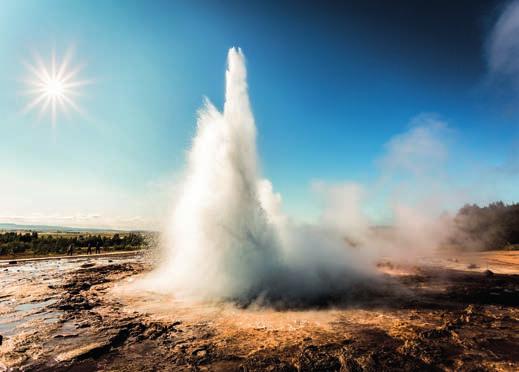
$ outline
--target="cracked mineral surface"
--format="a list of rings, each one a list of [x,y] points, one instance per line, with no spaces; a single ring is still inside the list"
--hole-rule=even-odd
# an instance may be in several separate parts
[[[265,307],[252,304],[214,303],[195,304],[178,301],[173,297],[131,290],[129,284],[153,268],[150,259],[140,254],[104,257],[0,263],[2,290],[0,297],[0,369],[32,371],[49,370],[109,370],[142,371],[154,370],[271,371],[346,371],[419,370],[514,371],[519,369],[519,255],[513,252],[492,252],[478,255],[459,255],[455,258],[426,259],[412,266],[383,261],[379,264],[380,278],[354,286],[347,297],[325,299],[321,305],[291,307],[282,305]]]

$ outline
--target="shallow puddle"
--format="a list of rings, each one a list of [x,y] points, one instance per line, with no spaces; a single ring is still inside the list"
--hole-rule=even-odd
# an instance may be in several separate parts
[[[15,311],[20,312],[24,312],[36,310],[43,308],[50,305],[54,304],[56,301],[55,299],[47,299],[49,300],[38,302],[32,302],[28,303],[20,304],[15,307]]]

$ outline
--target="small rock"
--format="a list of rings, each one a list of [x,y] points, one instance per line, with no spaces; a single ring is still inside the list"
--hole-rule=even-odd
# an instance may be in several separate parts
[[[91,323],[87,321],[80,323],[76,325],[76,328],[79,329],[83,328],[87,328],[91,326]]]
[[[302,371],[340,371],[341,365],[339,358],[333,355],[319,349],[319,347],[315,345],[309,345],[303,349],[298,359],[299,365],[299,369]]]
[[[83,282],[80,286],[80,290],[86,290],[90,289],[91,285],[91,283],[87,281]]]
[[[78,334],[58,334],[53,337],[55,338],[67,338],[78,337]]]
[[[12,260],[8,262],[9,265],[13,265],[18,263],[17,262],[16,260]]]
[[[475,309],[474,305],[471,304],[467,306],[464,310],[465,314],[470,315],[474,314],[475,310]]]
[[[484,271],[485,276],[488,277],[493,277],[494,275],[494,273],[490,270],[488,269]]]
[[[343,365],[341,369],[342,370],[346,372],[362,372],[363,370],[362,366],[354,359],[352,358],[347,358],[343,356],[341,358],[342,365]]]
[[[1,334],[0,336],[0,345],[1,347],[3,341],[3,337]]]

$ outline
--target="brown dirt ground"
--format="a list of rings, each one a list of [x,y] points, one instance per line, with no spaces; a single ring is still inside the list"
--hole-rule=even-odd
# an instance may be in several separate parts
[[[448,256],[415,266],[397,265],[386,260],[378,265],[382,275],[372,282],[358,283],[345,298],[331,299],[317,307],[282,308],[244,307],[227,303],[199,304],[184,303],[173,298],[131,290],[131,283],[152,267],[143,256],[78,259],[72,262],[35,262],[0,266],[3,287],[0,296],[0,333],[3,337],[0,349],[0,369],[25,370],[113,370],[136,371],[170,370],[259,371],[360,371],[402,370],[519,371],[519,252],[487,252],[480,254]]]

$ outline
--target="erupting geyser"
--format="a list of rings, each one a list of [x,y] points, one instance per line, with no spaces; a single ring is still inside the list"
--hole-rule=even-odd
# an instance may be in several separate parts
[[[148,288],[171,293],[184,298],[207,300],[257,300],[316,299],[343,289],[353,276],[353,264],[359,264],[359,257],[353,258],[340,233],[317,226],[297,226],[280,212],[281,197],[273,193],[270,182],[260,178],[256,145],[256,128],[249,101],[244,56],[240,49],[230,48],[228,56],[224,110],[220,112],[207,100],[199,113],[197,131],[188,155],[186,171],[177,191],[172,217],[165,233],[165,258],[149,280]]]

